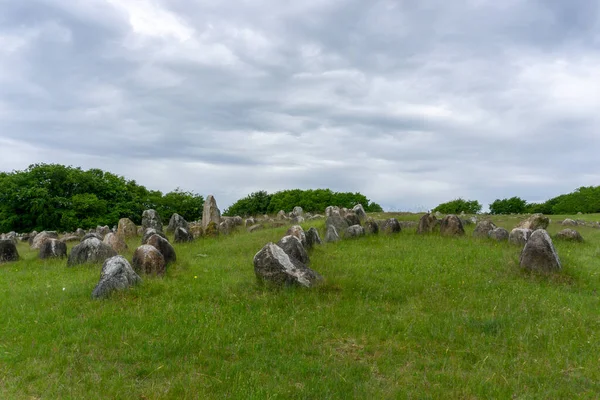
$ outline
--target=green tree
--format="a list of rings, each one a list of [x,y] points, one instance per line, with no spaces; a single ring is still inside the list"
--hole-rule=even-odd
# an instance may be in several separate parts
[[[459,198],[439,205],[433,209],[434,212],[438,212],[446,214],[458,214],[463,212],[467,214],[475,214],[481,211],[482,205],[476,200],[466,200]]]
[[[519,197],[513,197],[508,199],[497,199],[489,205],[491,215],[492,214],[521,214],[527,212],[527,202]]]

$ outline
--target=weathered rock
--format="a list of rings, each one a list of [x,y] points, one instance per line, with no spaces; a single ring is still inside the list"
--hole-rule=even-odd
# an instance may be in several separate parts
[[[437,219],[439,219],[443,217],[443,214],[441,212],[437,211],[436,211],[434,215]]]
[[[163,231],[163,226],[161,218],[157,211],[153,209],[150,209],[143,211],[142,218],[142,227],[144,232],[149,228],[155,229],[156,231],[161,232]]]
[[[337,232],[337,230],[334,225],[330,225],[326,227],[328,228],[327,229],[325,237],[325,241],[329,243],[330,242],[336,242],[341,240],[339,235]]]
[[[222,234],[227,235],[233,232],[236,226],[235,221],[230,218],[223,218],[221,223],[219,225],[219,233]]]
[[[121,238],[126,239],[131,238],[137,236],[137,228],[135,224],[128,218],[123,218],[119,220],[117,228],[117,233]]]
[[[96,299],[108,297],[112,292],[119,290],[124,290],[141,282],[141,278],[139,277],[125,258],[121,256],[115,256],[104,261],[99,282],[92,293],[92,298]]]
[[[304,246],[296,236],[291,235],[287,235],[282,238],[277,244],[289,257],[297,260],[306,265],[310,262],[308,254]]]
[[[60,239],[60,241],[64,243],[79,242],[81,241],[81,238],[79,236],[75,235],[69,235]]]
[[[210,221],[204,230],[204,236],[211,237],[215,237],[219,236],[219,227],[214,221]]]
[[[485,221],[482,221],[477,224],[473,233],[473,237],[486,238],[490,237],[489,236],[490,232],[496,228],[495,224],[488,220],[483,220]]]
[[[107,226],[97,226],[96,230],[96,234],[97,233],[103,238],[109,233],[111,232],[111,229]]]
[[[561,223],[564,226],[577,226],[578,224],[575,220],[567,218]]]
[[[82,236],[85,236],[86,232],[81,228],[77,228],[76,232],[75,230],[75,235],[79,237],[80,239],[84,237]]]
[[[529,229],[519,228],[515,228],[510,232],[509,237],[509,241],[511,244],[524,246],[527,242],[533,232],[533,231]]]
[[[214,222],[215,226],[218,227],[221,222],[221,214],[219,209],[218,209],[216,201],[213,195],[209,195],[205,201],[203,206],[202,223],[203,229],[206,231],[210,222]]]
[[[194,240],[194,238],[192,234],[184,228],[182,227],[178,227],[175,231],[174,238],[174,242],[177,243],[181,243],[190,242]]]
[[[294,216],[291,220],[292,223],[296,224],[300,224],[304,222],[305,220],[303,216]]]
[[[198,238],[203,236],[204,235],[204,231],[201,224],[192,223],[190,226],[189,232],[193,235],[194,238]]]
[[[174,249],[172,245],[168,241],[168,240],[164,238],[159,235],[155,234],[148,239],[147,244],[153,246],[158,249],[163,256],[166,264],[176,261],[176,254]]]
[[[401,226],[399,222],[396,218],[392,218],[385,220],[381,225],[381,230],[383,233],[390,234],[397,233],[401,232]]]
[[[293,217],[298,217],[298,216],[302,217],[304,216],[304,212],[302,208],[303,207],[297,206],[293,208],[292,213]]]
[[[306,247],[309,249],[318,244],[322,244],[322,242],[319,234],[317,229],[313,227],[312,227],[305,233],[306,239]]]
[[[110,232],[104,237],[103,242],[111,247],[118,253],[125,252],[128,248],[128,247],[126,243],[122,237],[117,234]]]
[[[566,241],[583,242],[584,240],[580,233],[578,231],[571,229],[563,229],[555,235],[555,239],[558,240]]]
[[[10,262],[19,260],[19,255],[15,243],[10,239],[0,239],[0,262]]]
[[[379,226],[376,221],[372,218],[367,218],[367,219],[364,223],[365,234],[378,234],[379,232]]]
[[[307,242],[306,235],[302,227],[298,225],[294,225],[287,230],[286,235],[290,235],[294,236],[300,241],[303,246],[307,246]]]
[[[450,214],[443,218],[440,224],[440,234],[443,236],[459,236],[466,235],[461,221],[456,215]]]
[[[433,233],[435,227],[439,225],[437,218],[431,213],[427,213],[420,218],[416,233],[419,234],[428,234]]]
[[[248,218],[247,218],[244,223],[246,227],[250,227],[256,224],[256,220],[252,217]]]
[[[328,206],[325,211],[325,216],[328,217],[335,216],[339,216],[341,215],[340,210],[340,208],[336,206]]]
[[[353,225],[349,227],[348,227],[346,231],[345,236],[347,238],[351,238],[360,237],[365,235],[365,231],[363,227],[360,225]]]
[[[255,273],[258,281],[271,283],[276,285],[287,286],[296,285],[306,287],[314,287],[322,278],[318,273],[309,268],[297,259],[289,257],[282,248],[272,243],[268,243],[255,255],[253,260]]]
[[[103,263],[106,259],[118,255],[113,248],[96,238],[92,237],[85,240],[80,243],[72,249],[67,262],[68,267],[86,263]]]
[[[247,231],[251,233],[264,228],[265,227],[261,224],[255,224],[246,229],[248,230]]]
[[[166,271],[166,263],[164,258],[160,251],[155,247],[151,245],[142,245],[135,250],[132,261],[133,267],[136,272],[152,275],[164,275]]]
[[[533,231],[540,229],[544,229],[544,230],[548,227],[549,223],[549,218],[541,214],[533,214],[528,218],[520,223],[517,227],[519,228],[530,229]]]
[[[82,242],[90,238],[95,238],[101,241],[103,240],[103,236],[95,232],[91,232],[86,234],[79,240]]]
[[[149,238],[156,234],[166,239],[166,235],[164,233],[153,228],[147,228],[143,234],[141,244],[147,244]]]
[[[361,222],[357,215],[353,212],[347,212],[344,218],[349,226],[357,225],[361,225]]]
[[[57,232],[53,231],[42,231],[42,232],[34,236],[31,245],[31,249],[39,250],[41,247],[44,241],[51,239],[58,239],[59,237]]]
[[[42,245],[39,252],[39,259],[56,258],[62,258],[67,256],[67,247],[66,243],[57,239],[47,239]]]
[[[333,214],[329,216],[328,216],[325,223],[327,228],[329,228],[329,226],[334,226],[336,231],[338,235],[341,233],[343,234],[349,226],[347,221],[342,217],[339,215]]]
[[[311,216],[307,219],[312,221],[314,220],[317,220],[325,218],[324,216],[319,214],[316,214]]]
[[[367,215],[362,205],[360,204],[356,204],[352,209],[352,210],[354,213],[359,219],[361,223],[367,219]]]
[[[187,221],[180,215],[176,213],[174,213],[171,217],[167,228],[167,232],[169,233],[173,233],[175,232],[177,228],[181,227],[185,229],[186,231],[189,229],[189,225]]]
[[[552,272],[561,270],[561,264],[551,239],[547,232],[543,229],[535,230],[525,245],[520,257],[520,263],[521,267],[531,271],[542,272]]]
[[[287,218],[286,214],[284,210],[280,210],[277,214],[277,218],[278,220],[282,220],[287,219]]]
[[[145,230],[142,226],[138,226],[137,229],[137,236],[143,236]]]
[[[499,227],[497,227],[488,232],[488,237],[497,241],[507,241],[509,237],[509,233],[506,229]]]

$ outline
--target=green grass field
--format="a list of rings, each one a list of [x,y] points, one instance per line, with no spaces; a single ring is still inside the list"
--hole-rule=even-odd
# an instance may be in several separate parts
[[[471,238],[472,225],[464,238],[418,237],[411,228],[393,236],[374,236],[322,245],[311,252],[311,267],[327,278],[323,285],[314,289],[277,289],[256,285],[252,257],[266,242],[280,240],[287,228],[270,229],[175,245],[178,257],[164,278],[143,277],[143,284],[98,302],[90,297],[100,275],[100,265],[66,268],[66,260],[40,261],[27,244],[18,245],[22,261],[0,265],[0,399],[222,399],[321,399],[474,398],[561,399],[600,398],[600,229],[577,227],[587,242],[580,244],[554,242],[564,267],[560,274],[545,276],[527,274],[518,267],[519,246]],[[516,217],[492,218],[508,231],[520,221]],[[400,215],[399,220],[417,220],[419,215]],[[563,228],[555,222],[548,229],[551,234]],[[600,215],[576,216],[598,222]],[[324,222],[302,226],[317,226],[323,235]],[[130,242],[129,258],[139,239]],[[566,216],[552,216],[554,222]]]

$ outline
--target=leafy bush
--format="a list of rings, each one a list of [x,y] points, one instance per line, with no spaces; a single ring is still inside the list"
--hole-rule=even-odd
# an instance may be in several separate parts
[[[489,205],[491,215],[492,214],[521,214],[527,212],[527,202],[519,197],[513,197],[508,199],[498,199]]]
[[[467,214],[475,214],[481,211],[482,205],[476,200],[466,200],[459,198],[439,205],[433,209],[433,212],[439,212],[445,214],[458,214],[463,212]]]

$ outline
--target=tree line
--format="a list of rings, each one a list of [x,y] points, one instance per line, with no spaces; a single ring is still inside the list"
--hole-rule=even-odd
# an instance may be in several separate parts
[[[128,218],[137,224],[141,224],[141,215],[145,209],[155,209],[164,218],[169,218],[175,211],[188,220],[195,220],[201,217],[204,200],[201,195],[177,189],[164,195],[161,191],[149,190],[136,182],[99,169],[86,170],[57,164],[33,164],[23,171],[4,172],[0,173],[0,232],[16,231],[21,232],[48,230],[72,231],[78,228],[88,229],[106,225],[114,226],[120,218]]]

